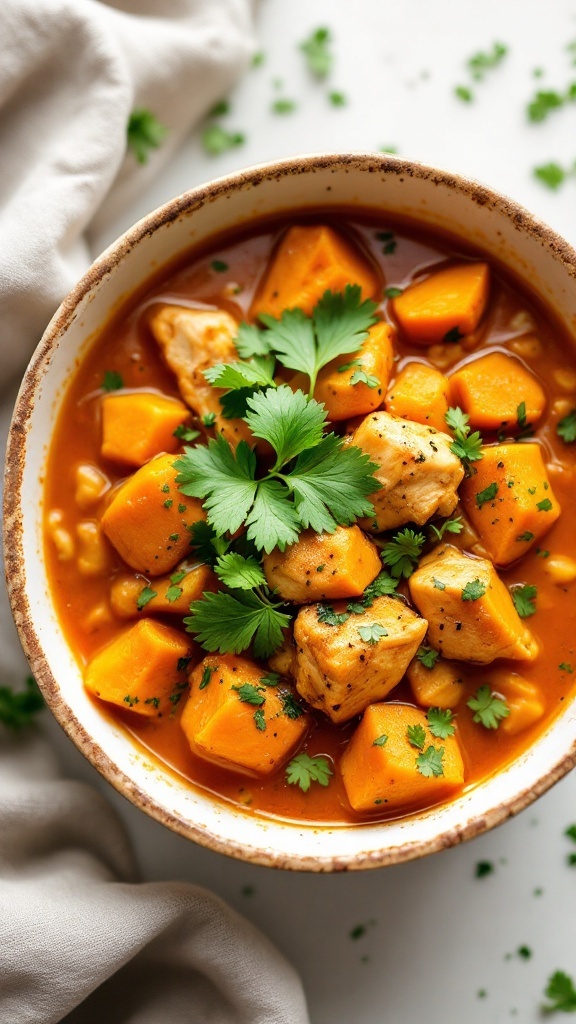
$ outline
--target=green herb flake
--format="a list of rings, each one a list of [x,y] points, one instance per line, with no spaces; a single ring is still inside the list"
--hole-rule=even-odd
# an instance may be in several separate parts
[[[355,370],[350,379],[350,384],[353,386],[359,383],[363,383],[371,389],[374,389],[380,386],[381,382],[379,378],[374,375],[366,374],[364,370],[360,369]]]
[[[347,105],[347,99],[344,93],[337,91],[333,91],[328,94],[328,98],[331,105],[335,107],[341,107]]]
[[[467,706],[474,712],[473,719],[475,723],[480,724],[487,729],[497,729],[501,720],[510,714],[510,709],[504,700],[491,690],[488,685],[483,685],[477,690],[475,695],[467,701]]]
[[[208,116],[213,118],[223,116],[230,112],[230,104],[228,100],[223,99],[219,101],[213,106],[209,112]]]
[[[473,102],[474,98],[473,92],[468,86],[459,85],[454,88],[454,93],[457,98],[463,102],[468,103]]]
[[[431,733],[435,738],[446,739],[455,734],[455,726],[453,722],[454,715],[450,709],[445,709],[436,707],[428,708],[427,714],[428,726]]]
[[[173,436],[188,443],[200,436],[200,432],[184,424],[180,424],[173,432]]]
[[[495,868],[493,862],[485,860],[476,863],[474,873],[476,878],[480,879],[492,874],[495,872]]]
[[[384,294],[386,298],[393,299],[398,297],[403,294],[403,288],[392,286],[385,289]]]
[[[185,504],[183,504],[179,503],[177,509],[178,507],[178,512],[179,514],[183,514],[186,512],[187,508]]]
[[[188,667],[192,659],[190,656],[184,656],[186,657],[179,658],[177,662],[177,671],[180,672],[185,671]]]
[[[332,627],[341,625],[347,621],[350,616],[348,612],[336,613],[331,605],[317,604],[317,617],[319,622]]]
[[[564,835],[571,840],[576,843],[576,824],[572,824],[565,829]]]
[[[253,718],[256,728],[260,731],[266,731],[266,723],[265,719],[264,712],[260,707],[254,713]]]
[[[234,685],[230,688],[237,692],[240,701],[249,704],[259,706],[264,704],[266,699],[261,692],[264,688],[262,687],[257,687],[252,684],[245,683],[238,686]]]
[[[372,745],[378,747],[384,747],[388,740],[388,735],[382,734],[373,741]]]
[[[205,428],[210,428],[214,426],[216,422],[216,413],[212,412],[206,414],[202,416],[202,423]]]
[[[557,433],[565,443],[570,444],[576,442],[576,408],[575,408],[558,422],[557,427]]]
[[[536,506],[539,511],[545,511],[543,512],[549,511],[553,508],[552,503],[547,497],[539,502],[537,502]]]
[[[574,670],[572,665],[569,663],[563,662],[558,665],[559,670],[567,673],[572,674]]]
[[[532,950],[527,945],[523,945],[517,948],[517,954],[520,959],[527,960],[531,959],[532,955]]]
[[[427,749],[416,757],[416,765],[419,773],[425,777],[440,777],[444,775],[443,760],[445,752],[445,747],[436,748],[431,744]]]
[[[280,697],[282,704],[282,713],[292,720],[295,720],[301,717],[304,713],[304,711],[291,692],[280,693]]]
[[[212,676],[217,670],[218,666],[210,666],[206,665],[204,668],[199,686],[200,691],[201,690],[207,687],[211,680]]]
[[[419,724],[407,726],[406,735],[408,741],[410,745],[420,750],[423,750],[426,739],[426,735],[424,727]]]
[[[537,609],[535,603],[537,595],[537,587],[534,585],[518,585],[510,587],[510,591],[514,605],[518,614],[522,618],[526,618],[534,615]]]
[[[104,391],[108,392],[121,389],[124,387],[123,377],[116,371],[105,371],[101,387]]]
[[[382,559],[389,568],[393,577],[398,578],[410,578],[417,564],[426,540],[426,536],[409,528],[405,528],[396,532],[390,541],[385,544],[382,553]]]
[[[481,491],[476,493],[475,499],[478,508],[481,509],[484,504],[493,500],[498,492],[498,484],[494,482]]]
[[[145,705],[150,705],[157,709],[159,708],[160,702],[160,697],[151,697],[144,700]]]
[[[256,68],[261,66],[264,64],[266,57],[264,51],[258,51],[253,55],[251,63],[252,68]]]
[[[281,677],[279,673],[273,672],[269,672],[260,678],[261,685],[273,688],[277,686],[281,682]]]
[[[168,128],[147,108],[138,108],[131,112],[127,126],[127,142],[128,148],[133,154],[138,163],[143,164],[147,163],[150,155],[150,151],[160,146],[168,132]]]
[[[27,676],[25,682],[24,690],[16,690],[7,686],[0,686],[0,723],[14,731],[18,731],[32,723],[36,714],[45,707],[44,700],[33,676]]]
[[[290,761],[286,768],[286,781],[292,785],[298,785],[304,793],[308,791],[312,782],[316,782],[325,787],[329,785],[330,779],[333,773],[327,758],[319,755],[312,757],[305,753],[300,753]]]
[[[458,516],[451,519],[446,519],[439,527],[430,523],[431,539],[437,541],[441,541],[445,533],[450,533],[457,534],[461,533],[464,528],[462,517]]]
[[[569,1012],[576,1012],[576,988],[571,977],[559,969],[549,977],[544,995],[551,1001],[543,1006],[544,1012],[549,1013],[556,1011]]]
[[[434,577],[433,578],[433,585],[434,589],[436,589],[440,591],[444,591],[446,588],[446,584]]]
[[[307,66],[310,72],[318,78],[326,78],[332,69],[333,63],[333,58],[330,47],[332,40],[329,29],[325,27],[320,27],[312,32],[310,36],[300,44],[300,50],[304,54]]]
[[[172,603],[179,599],[182,595],[183,591],[181,587],[173,585],[171,585],[167,590],[165,595],[168,602]]]
[[[209,124],[203,130],[201,136],[201,142],[206,153],[213,156],[219,155],[231,149],[241,145],[245,142],[245,135],[239,132],[233,132],[227,131],[218,124]]]
[[[147,585],[142,589],[137,598],[136,603],[138,610],[142,610],[151,600],[157,596],[157,592]]]
[[[173,504],[173,499],[171,498],[167,498],[163,503],[163,507],[167,509],[171,508]]]
[[[377,643],[382,638],[388,636],[388,630],[379,623],[374,623],[370,625],[358,627],[357,631],[361,639],[368,644],[373,645]]]
[[[545,559],[549,557],[550,553],[550,551],[546,549],[542,549],[538,547],[537,546],[536,552],[537,556]]]
[[[440,656],[439,652],[431,648],[421,646],[416,653],[417,660],[426,668],[430,670],[433,669]]]
[[[516,536],[516,541],[521,542],[531,542],[534,538],[535,535],[530,531],[526,531],[520,535]]]
[[[287,98],[278,98],[272,103],[271,108],[272,113],[280,115],[284,115],[289,114],[295,111],[297,106],[295,102]]]
[[[223,261],[218,259],[214,259],[211,263],[211,268],[217,273],[222,273],[226,272],[229,268],[228,264]]]
[[[131,708],[135,706],[135,705],[139,703],[139,697],[137,696],[125,695],[123,701]]]
[[[551,112],[558,109],[564,105],[565,97],[555,90],[538,90],[528,105],[526,112],[529,120],[533,122],[540,122],[545,120]]]
[[[495,42],[490,51],[486,52],[479,51],[467,60],[467,65],[468,69],[474,80],[479,81],[483,80],[486,72],[493,69],[499,65],[508,52],[508,46],[499,42]]]
[[[482,597],[486,593],[487,585],[478,578],[477,577],[476,579],[467,583],[462,591],[461,597],[463,601],[475,601]]]

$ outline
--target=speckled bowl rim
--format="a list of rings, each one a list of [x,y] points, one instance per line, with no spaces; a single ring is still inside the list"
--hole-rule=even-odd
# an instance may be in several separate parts
[[[507,217],[519,229],[537,239],[562,263],[570,277],[576,278],[576,253],[562,237],[511,199],[474,180],[433,167],[387,155],[353,152],[349,153],[309,154],[253,166],[198,186],[164,204],[133,225],[99,256],[62,302],[45,331],[24,376],[16,402],[7,447],[4,488],[4,552],[7,587],[15,621],[25,654],[48,706],[68,737],[106,780],[137,807],[178,834],[212,850],[254,864],[285,869],[318,872],[358,870],[392,865],[436,853],[479,835],[520,812],[567,774],[576,765],[576,741],[534,785],[524,788],[483,815],[475,815],[461,825],[445,829],[431,839],[404,842],[391,847],[348,856],[283,855],[265,848],[248,848],[231,838],[225,840],[163,808],[115,764],[114,760],[96,743],[62,696],[40,643],[28,597],[24,564],[21,491],[24,471],[25,440],[33,418],[34,398],[49,368],[51,353],[75,317],[78,305],[97,283],[112,271],[141,239],[165,225],[210,203],[229,191],[254,188],[265,180],[330,168],[335,171],[351,169],[414,177],[457,190],[478,205],[491,207]],[[329,828],[315,822],[294,823],[301,831]],[[422,813],[433,816],[433,809]]]

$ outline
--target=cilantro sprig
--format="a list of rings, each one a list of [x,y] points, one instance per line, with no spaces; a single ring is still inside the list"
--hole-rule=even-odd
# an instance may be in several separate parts
[[[312,782],[317,782],[322,786],[327,787],[333,773],[327,758],[320,755],[311,757],[305,752],[299,754],[290,761],[286,768],[286,781],[292,785],[298,785],[304,793],[308,791]]]
[[[467,701],[467,706],[474,712],[473,719],[474,722],[482,725],[488,729],[497,729],[501,720],[510,714],[510,709],[504,700],[491,690],[488,685],[483,685],[477,690],[475,695]]]
[[[426,540],[425,535],[406,527],[396,532],[390,541],[385,544],[382,553],[382,559],[389,568],[392,576],[397,579],[410,577],[416,567]]]
[[[454,433],[454,440],[450,447],[451,451],[460,458],[467,472],[470,473],[470,463],[483,459],[482,446],[482,439],[478,430],[470,434],[469,417],[458,407],[448,408],[445,418],[447,425]]]

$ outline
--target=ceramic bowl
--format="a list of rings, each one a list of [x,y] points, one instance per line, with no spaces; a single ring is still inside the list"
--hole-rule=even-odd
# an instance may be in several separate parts
[[[568,333],[576,334],[576,254],[564,241],[513,202],[472,181],[392,157],[353,154],[312,156],[252,168],[189,191],[144,218],[107,249],[63,302],[48,327],[25,375],[15,410],[8,450],[5,493],[5,539],[7,572],[13,612],[31,668],[54,715],[75,744],[106,779],[135,805],[177,832],[216,851],[260,864],[293,869],[328,871],[383,866],[441,850],[481,833],[522,809],[567,772],[576,762],[576,704],[568,704],[532,747],[515,762],[446,805],[398,821],[352,826],[329,826],[256,817],[195,788],[150,759],[116,723],[104,716],[85,694],[79,666],[63,634],[51,602],[42,551],[42,481],[47,449],[66,384],[99,329],[119,303],[164,264],[218,233],[268,215],[304,209],[367,207],[384,211],[460,237],[507,267],[534,296],[553,308]]]

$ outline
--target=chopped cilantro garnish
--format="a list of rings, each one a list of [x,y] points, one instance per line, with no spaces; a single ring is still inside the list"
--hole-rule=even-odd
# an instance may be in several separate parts
[[[445,747],[436,748],[431,744],[427,749],[416,757],[416,765],[419,773],[425,777],[440,777],[444,775],[443,762],[445,751]]]
[[[317,615],[318,621],[331,627],[341,625],[349,618],[349,612],[336,613],[331,605],[317,604]]]
[[[229,268],[228,264],[223,261],[218,259],[214,259],[211,263],[211,267],[215,272],[220,273],[226,272]]]
[[[483,458],[481,437],[478,431],[470,434],[469,417],[458,407],[452,407],[445,415],[446,423],[454,433],[454,440],[449,449],[461,459],[467,471],[469,471],[471,462],[477,461]]]
[[[138,696],[125,695],[123,699],[124,702],[131,708],[140,702]]]
[[[475,696],[471,698],[467,701],[467,706],[474,712],[473,719],[475,723],[481,724],[488,729],[494,729],[498,728],[500,720],[508,716],[511,711],[504,700],[491,691],[489,685],[483,685],[476,692]]]
[[[573,666],[569,663],[563,662],[558,665],[559,670],[572,674],[574,670]]]
[[[167,509],[171,508],[173,504],[173,499],[171,498],[167,498],[163,503],[163,507]]]
[[[202,416],[202,423],[204,427],[209,428],[214,427],[216,420],[216,413],[212,412],[206,414]]]
[[[547,497],[539,502],[536,503],[536,507],[537,507],[539,511],[549,511],[553,508],[552,503]]]
[[[434,737],[441,739],[445,739],[453,735],[455,731],[455,727],[453,723],[453,714],[451,710],[437,707],[428,708],[427,714],[428,726],[431,733]]]
[[[184,656],[186,657],[179,658],[177,662],[177,672],[185,671],[188,667],[189,664],[192,659],[190,656]]]
[[[280,698],[282,702],[282,713],[286,715],[289,718],[294,720],[300,718],[304,713],[304,711],[291,692],[280,693]]]
[[[167,590],[165,595],[168,602],[172,603],[180,598],[183,592],[181,587],[175,585],[171,585]]]
[[[274,672],[270,671],[265,675],[260,678],[260,682],[265,686],[270,687],[276,687],[280,683],[281,677],[279,673]]]
[[[527,945],[523,945],[517,948],[517,954],[521,959],[526,960],[530,959],[532,956],[532,950]]]
[[[255,686],[252,684],[247,683],[239,685],[234,685],[230,688],[236,691],[241,702],[259,706],[264,704],[266,699],[261,692],[264,688]]]
[[[565,101],[566,97],[555,90],[538,90],[533,98],[527,106],[527,115],[529,119],[534,122],[540,122],[546,119],[551,112],[563,106]]]
[[[147,585],[142,589],[137,598],[136,604],[138,609],[141,610],[155,597],[157,596],[157,592]]]
[[[260,731],[266,731],[266,723],[264,715],[262,708],[258,708],[254,713],[253,718],[256,728]]]
[[[191,442],[200,436],[200,432],[181,423],[174,431],[172,435],[186,442]]]
[[[382,747],[386,744],[388,740],[388,735],[382,734],[375,739],[372,744],[373,746]]]
[[[382,559],[390,568],[392,576],[398,579],[402,578],[409,578],[412,574],[419,559],[426,540],[425,535],[408,528],[403,528],[395,533],[390,541],[385,544],[382,553]]]
[[[214,593],[205,592],[203,598],[192,602],[190,607],[191,615],[183,620],[188,631],[196,634],[196,639],[205,649],[222,653],[241,653],[253,643],[255,657],[267,658],[283,641],[283,631],[290,623],[290,616],[279,610],[279,605],[271,602],[266,588],[259,588],[258,591],[235,591],[234,595],[222,592]]]
[[[433,669],[440,656],[439,652],[435,651],[434,649],[421,646],[416,653],[417,660],[426,668],[430,670]]]
[[[423,750],[426,739],[425,729],[419,724],[407,726],[406,735],[410,745],[420,750]]]
[[[392,286],[385,289],[384,294],[386,298],[392,299],[398,297],[403,294],[403,288]]]
[[[520,542],[531,542],[534,538],[535,535],[530,531],[526,531],[516,537],[516,540]]]
[[[371,389],[379,387],[381,383],[380,379],[374,375],[366,374],[364,370],[360,369],[355,370],[350,379],[350,384],[353,386],[359,383],[363,383]]]
[[[286,770],[286,779],[289,784],[299,786],[303,792],[307,792],[312,782],[317,782],[323,786],[327,786],[333,773],[328,760],[322,756],[311,757],[305,753],[300,753],[288,763]]]
[[[147,163],[151,150],[160,146],[168,131],[167,127],[159,121],[151,111],[145,108],[138,108],[131,112],[127,126],[127,144],[139,164]]]
[[[144,700],[144,704],[153,706],[156,709],[158,709],[160,704],[160,697],[151,697]]]
[[[264,64],[266,57],[264,51],[259,51],[254,54],[252,58],[251,65],[254,68],[260,67]]]
[[[429,528],[432,534],[432,540],[441,541],[445,533],[450,533],[457,534],[461,533],[464,528],[462,517],[458,516],[451,519],[446,519],[439,528],[432,524],[431,523]]]
[[[535,600],[537,596],[537,587],[534,585],[518,585],[510,587],[510,592],[518,615],[522,618],[531,617],[536,611]]]
[[[495,497],[498,491],[498,484],[495,481],[476,494],[476,503],[479,510],[486,503],[492,501]]]
[[[463,601],[475,601],[482,597],[486,592],[486,584],[478,578],[467,583],[462,591],[461,597]]]
[[[375,644],[383,637],[388,636],[388,630],[379,623],[374,623],[370,625],[358,627],[357,632],[363,641],[371,645]]]
[[[499,42],[495,42],[491,51],[485,52],[478,52],[468,59],[467,64],[469,70],[473,78],[478,81],[481,81],[488,70],[495,68],[502,60],[508,52],[507,46]]]
[[[317,78],[324,78],[330,73],[333,63],[333,57],[330,49],[330,45],[332,41],[329,29],[325,27],[320,27],[311,33],[309,37],[300,44],[300,49],[304,54],[308,68]]]
[[[435,577],[433,577],[433,587],[438,590],[443,591],[446,589],[446,584]]]
[[[25,686],[23,690],[15,690],[7,686],[0,686],[0,723],[9,728],[16,731],[31,724],[36,713],[44,707],[44,700],[33,676],[28,676],[25,681]]]
[[[213,673],[217,670],[217,666],[208,666],[208,665],[204,667],[199,687],[200,691],[201,690],[207,687],[211,680]]]
[[[105,391],[109,392],[110,391],[122,389],[124,385],[123,379],[119,373],[115,371],[105,371],[101,387]]]
[[[394,596],[400,580],[391,576],[387,571],[383,570],[379,574],[366,588],[362,596],[361,600],[365,607],[370,607],[375,599],[382,596]]]
[[[557,433],[565,443],[570,444],[576,442],[576,408],[575,408],[558,422],[557,427]]]

